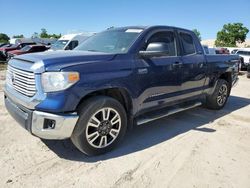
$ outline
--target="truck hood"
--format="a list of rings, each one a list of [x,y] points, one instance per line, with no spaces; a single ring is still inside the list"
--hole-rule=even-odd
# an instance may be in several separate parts
[[[58,70],[62,69],[66,67],[72,66],[85,63],[91,63],[103,61],[108,61],[113,59],[115,55],[116,54],[109,54],[101,52],[78,51],[77,51],[75,50],[71,51],[49,51],[36,53],[20,55],[14,58],[17,59],[22,60],[30,62],[37,64],[43,65],[43,69],[46,70]]]

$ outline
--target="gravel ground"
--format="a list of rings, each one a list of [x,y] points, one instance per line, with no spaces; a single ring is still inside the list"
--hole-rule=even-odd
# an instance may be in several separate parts
[[[44,141],[31,135],[17,124],[8,114],[4,108],[2,87],[4,78],[2,70],[0,76],[0,170],[0,187],[97,187],[174,187],[178,188],[213,187],[222,187],[249,188],[250,184],[250,95],[250,80],[244,75],[240,77],[239,84],[234,88],[227,104],[222,111],[213,111],[198,107],[136,128],[127,134],[122,144],[114,151],[98,157],[87,157],[76,150],[69,140],[61,141]]]

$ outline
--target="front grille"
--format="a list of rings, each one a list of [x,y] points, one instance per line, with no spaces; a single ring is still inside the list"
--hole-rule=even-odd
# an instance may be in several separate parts
[[[18,69],[15,68],[9,65],[8,65],[6,78],[6,82],[9,86],[13,88],[18,92],[26,96],[30,97],[34,96],[36,92],[35,77],[34,73],[29,72]]]

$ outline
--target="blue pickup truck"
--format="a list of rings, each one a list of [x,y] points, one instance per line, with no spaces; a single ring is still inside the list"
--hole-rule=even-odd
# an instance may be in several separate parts
[[[217,110],[223,108],[226,103],[232,87],[237,80],[239,56],[233,55],[205,55],[199,40],[193,32],[182,28],[163,26],[153,26],[149,27],[126,27],[110,29],[99,33],[87,39],[73,51],[47,52],[17,56],[11,59],[8,63],[6,82],[4,90],[5,104],[6,108],[16,121],[32,134],[43,139],[63,139],[70,138],[75,146],[81,151],[88,155],[98,155],[111,150],[122,140],[127,130],[136,125],[144,124],[180,111],[192,108],[203,104],[209,108]]]

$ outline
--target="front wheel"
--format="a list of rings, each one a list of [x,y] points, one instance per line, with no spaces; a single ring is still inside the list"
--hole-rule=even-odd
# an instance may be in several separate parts
[[[226,80],[222,79],[219,79],[217,83],[216,87],[214,91],[211,95],[207,96],[206,103],[208,108],[217,110],[222,109],[225,105],[228,99],[230,93],[230,89],[229,84]]]
[[[127,126],[127,119],[125,110],[123,106],[116,100],[110,97],[102,96],[96,96],[98,97],[93,97],[84,102],[80,107],[79,112],[80,117],[72,134],[71,139],[73,143],[79,150],[88,155],[98,155],[107,152],[111,150],[121,141],[124,136],[126,132]]]

